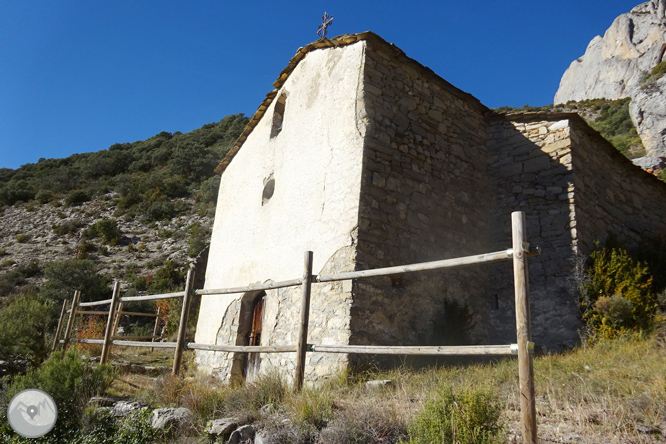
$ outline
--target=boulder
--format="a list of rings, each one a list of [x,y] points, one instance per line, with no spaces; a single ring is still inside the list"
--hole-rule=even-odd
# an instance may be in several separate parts
[[[387,387],[391,386],[394,382],[391,380],[370,380],[372,381],[367,381],[365,384],[366,388],[373,389],[375,389]]]
[[[179,408],[160,408],[153,411],[151,418],[151,427],[155,429],[163,429],[170,425],[181,430],[190,426],[191,424],[192,412],[186,408],[181,407]]]
[[[118,417],[122,417],[126,416],[135,411],[140,410],[146,408],[147,404],[138,402],[126,401],[117,401],[113,406],[112,412],[114,416]]]
[[[237,428],[238,424],[238,418],[230,417],[226,418],[212,420],[208,422],[206,429],[206,433],[210,435],[221,436],[227,436]]]
[[[235,430],[231,435],[226,444],[241,444],[252,443],[255,435],[255,429],[250,425],[245,425]]]
[[[645,170],[663,170],[665,163],[664,158],[660,157],[649,157],[645,156],[647,157],[643,157],[632,159],[632,163],[640,167]]]

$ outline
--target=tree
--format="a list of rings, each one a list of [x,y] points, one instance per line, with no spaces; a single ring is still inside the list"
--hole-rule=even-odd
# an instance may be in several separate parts
[[[66,299],[71,298],[75,290],[81,290],[81,301],[95,301],[109,298],[111,293],[109,276],[99,274],[97,265],[92,261],[84,259],[68,259],[70,260],[55,261],[46,264],[44,275],[46,281],[41,294],[47,299],[56,301],[59,303]]]

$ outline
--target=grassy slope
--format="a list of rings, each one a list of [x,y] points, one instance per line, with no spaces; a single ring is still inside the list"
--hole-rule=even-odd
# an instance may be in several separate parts
[[[338,375],[317,389],[295,394],[276,377],[268,377],[248,386],[225,386],[196,373],[185,379],[165,377],[153,383],[142,376],[123,375],[113,388],[116,395],[129,395],[154,405],[185,406],[195,411],[195,427],[191,434],[202,434],[208,419],[236,416],[267,431],[281,442],[303,442],[340,443],[353,436],[356,442],[395,442],[406,437],[409,422],[422,410],[425,402],[448,388],[454,391],[486,389],[496,394],[503,407],[502,420],[504,424],[503,442],[519,442],[519,403],[516,360],[509,359],[493,364],[438,368],[419,371],[402,369],[385,373],[369,372],[358,375]],[[579,348],[563,354],[535,358],[535,370],[539,437],[542,442],[624,443],[661,443],[666,435],[666,353],[664,339],[652,338],[631,338]],[[370,379],[390,379],[393,384],[377,389],[368,389],[363,382]],[[141,390],[126,383],[142,385]],[[270,409],[260,407],[272,404]]]

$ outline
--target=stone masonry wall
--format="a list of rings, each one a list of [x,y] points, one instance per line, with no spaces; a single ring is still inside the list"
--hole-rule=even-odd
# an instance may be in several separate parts
[[[523,210],[526,214],[528,240],[531,245],[540,246],[543,251],[542,256],[529,258],[529,282],[533,338],[535,343],[555,350],[574,346],[578,339],[578,311],[570,277],[577,242],[573,206],[573,179],[569,120],[555,120],[537,116],[510,119],[499,117],[492,122],[489,143],[489,175],[493,184],[493,250],[511,249],[511,212]],[[488,288],[490,312],[490,336],[494,343],[513,343],[516,339],[514,293],[511,262],[492,265],[492,286]]]
[[[359,213],[358,268],[363,269],[421,262],[487,252],[488,213],[489,197],[486,176],[486,124],[482,115],[488,110],[474,98],[460,91],[386,44],[376,45],[368,39],[364,68],[363,105],[368,120],[364,143],[364,163]],[[350,344],[431,345],[447,329],[441,311],[445,299],[466,303],[473,310],[476,329],[470,336],[483,337],[487,310],[481,295],[487,280],[487,270],[479,266],[446,271],[407,274],[399,277],[355,281]]]
[[[308,343],[335,345],[348,344],[349,336],[349,314],[352,298],[352,287],[351,280],[320,284],[313,284],[311,298]],[[261,345],[282,345],[297,344],[302,293],[300,286],[266,291]],[[216,345],[247,345],[239,331],[240,327],[242,294],[228,300],[215,341]],[[345,367],[347,362],[347,354],[306,353],[305,381],[321,381]],[[242,362],[243,354],[220,352],[199,351],[197,357],[199,365],[210,369],[211,373],[225,380],[234,374],[232,368],[234,361]],[[260,355],[260,373],[264,374],[279,373],[291,382],[295,371],[295,353],[267,353]],[[325,265],[318,273],[315,269],[314,274],[330,274],[353,270],[355,249],[351,246],[341,248]],[[242,364],[235,370],[240,372]]]
[[[631,249],[654,240],[663,242],[666,238],[666,208],[662,203],[666,197],[666,184],[634,165],[599,136],[581,123],[572,127],[571,138],[574,144],[573,156],[576,214],[580,251],[583,255],[589,254],[597,241],[604,242],[610,234]]]

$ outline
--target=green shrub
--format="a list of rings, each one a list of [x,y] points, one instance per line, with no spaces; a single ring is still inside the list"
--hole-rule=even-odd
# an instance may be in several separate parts
[[[416,416],[409,426],[409,444],[425,444],[440,443],[463,444],[486,444],[503,442],[501,435],[503,429],[500,421],[501,407],[496,397],[488,391],[466,389],[455,393],[449,389],[425,403],[424,410]]]
[[[75,190],[70,193],[67,197],[65,202],[67,206],[78,206],[90,200],[92,196],[89,192],[82,190]]]
[[[92,301],[105,299],[110,297],[111,291],[109,286],[110,280],[107,276],[99,274],[97,265],[90,260],[84,259],[68,259],[70,260],[54,261],[46,264],[44,275],[46,282],[43,287],[41,294],[48,299],[60,301],[71,298],[76,290],[80,290],[82,293],[82,301]]]
[[[165,438],[170,434],[170,427],[165,431],[157,429],[153,429],[150,424],[151,411],[147,409],[142,409],[132,413],[121,422],[113,442],[129,444],[145,444],[157,442],[160,437]]]
[[[169,201],[158,202],[143,202],[139,204],[139,210],[142,214],[145,222],[164,220],[168,220],[174,217],[177,213],[177,209],[173,202]]]
[[[41,273],[41,268],[38,261],[32,261],[27,264],[22,264],[4,273],[0,278],[0,296],[5,296],[20,292],[20,287],[26,284],[28,278],[35,276]],[[2,263],[2,266],[11,266],[16,263],[13,259],[8,259]]]
[[[95,250],[95,245],[83,239],[75,246],[76,255],[76,259],[83,260],[88,258],[88,253]]]
[[[26,243],[30,238],[31,237],[27,234],[22,234],[24,233],[17,235],[16,240],[19,243]]]
[[[188,252],[188,257],[196,257],[199,253],[205,249],[206,245],[206,239],[201,235],[196,235],[191,237],[189,241]]]
[[[32,293],[28,295],[20,295],[16,297],[0,309],[0,360],[6,361],[11,370],[20,371],[41,364],[47,357],[50,345],[50,338],[47,334],[49,327],[54,319],[55,315],[52,305],[45,303]]]
[[[15,377],[7,388],[6,397],[8,401],[17,393],[28,388],[35,388],[45,391],[54,399],[58,409],[58,420],[53,430],[43,438],[43,442],[73,442],[82,423],[83,415],[90,397],[104,393],[108,388],[115,377],[115,370],[109,365],[101,365],[94,369],[75,352],[70,350],[63,358],[62,352],[56,352],[40,367],[23,375]]]
[[[215,204],[218,196],[221,177],[222,176],[216,175],[212,177],[203,181],[199,190],[196,197],[199,202]]]
[[[48,190],[42,189],[41,189],[36,193],[35,197],[35,201],[36,200],[42,204],[45,204],[54,199],[54,193]]]
[[[82,427],[78,438],[72,444],[110,444],[116,442],[114,439],[119,427],[119,421],[115,418],[110,410],[104,409],[97,409],[93,407],[89,407],[84,413],[82,420]]]
[[[110,245],[117,245],[119,241],[120,237],[120,231],[118,227],[116,219],[108,218],[110,219],[104,219],[97,222],[90,226],[90,232],[93,236],[102,238],[104,242]]]
[[[652,70],[649,78],[653,78],[657,79],[665,75],[666,75],[666,61],[659,62]]]
[[[55,233],[59,235],[73,234],[77,233],[82,225],[81,221],[77,220],[68,220],[60,224],[55,224],[51,227]]]
[[[591,254],[587,271],[587,278],[581,288],[581,308],[588,331],[592,336],[612,338],[629,331],[645,331],[650,329],[659,304],[653,289],[653,279],[649,273],[647,265],[632,258],[625,249],[606,247],[595,251]]]

